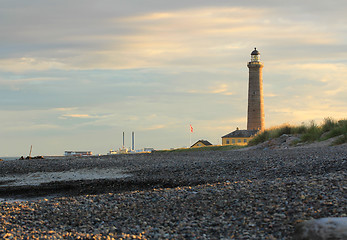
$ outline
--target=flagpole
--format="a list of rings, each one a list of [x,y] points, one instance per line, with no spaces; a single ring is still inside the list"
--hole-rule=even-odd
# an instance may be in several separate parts
[[[191,131],[189,135],[190,137],[190,142],[189,149],[191,146],[191,136],[192,132]]]
[[[193,132],[193,128],[190,123],[190,135],[189,133],[190,139],[190,143],[189,147],[193,146],[191,144],[191,136]]]

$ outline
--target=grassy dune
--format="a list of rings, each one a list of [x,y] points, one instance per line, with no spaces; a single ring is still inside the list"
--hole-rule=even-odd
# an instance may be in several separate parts
[[[266,130],[258,134],[249,142],[249,146],[253,146],[266,141],[272,139],[279,137],[284,134],[298,135],[301,139],[296,143],[303,142],[307,142],[322,141],[326,140],[330,138],[340,136],[332,143],[335,145],[342,144],[347,142],[347,119],[339,120],[335,120],[331,118],[326,118],[321,125],[318,125],[312,121],[308,124],[302,124],[298,126],[293,126],[286,124]]]

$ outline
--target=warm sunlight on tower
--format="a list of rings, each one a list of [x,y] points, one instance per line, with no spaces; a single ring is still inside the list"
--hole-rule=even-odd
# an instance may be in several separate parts
[[[247,130],[258,130],[263,131],[265,126],[264,119],[264,107],[263,94],[262,71],[263,65],[260,61],[260,55],[259,51],[255,48],[251,54],[251,62],[248,63],[249,73],[249,80],[248,103],[248,113],[247,126]]]

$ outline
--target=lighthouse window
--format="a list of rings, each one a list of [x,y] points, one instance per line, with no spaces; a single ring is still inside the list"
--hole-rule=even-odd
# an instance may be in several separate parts
[[[260,56],[258,55],[251,55],[251,61],[254,62],[259,62],[260,58]]]

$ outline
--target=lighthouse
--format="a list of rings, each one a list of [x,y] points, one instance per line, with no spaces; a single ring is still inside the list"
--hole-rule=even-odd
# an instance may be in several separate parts
[[[247,65],[249,69],[249,77],[248,100],[248,111],[247,126],[247,130],[256,130],[263,131],[265,124],[263,92],[263,86],[262,73],[263,63],[260,62],[260,52],[255,48],[251,54],[251,61]]]

